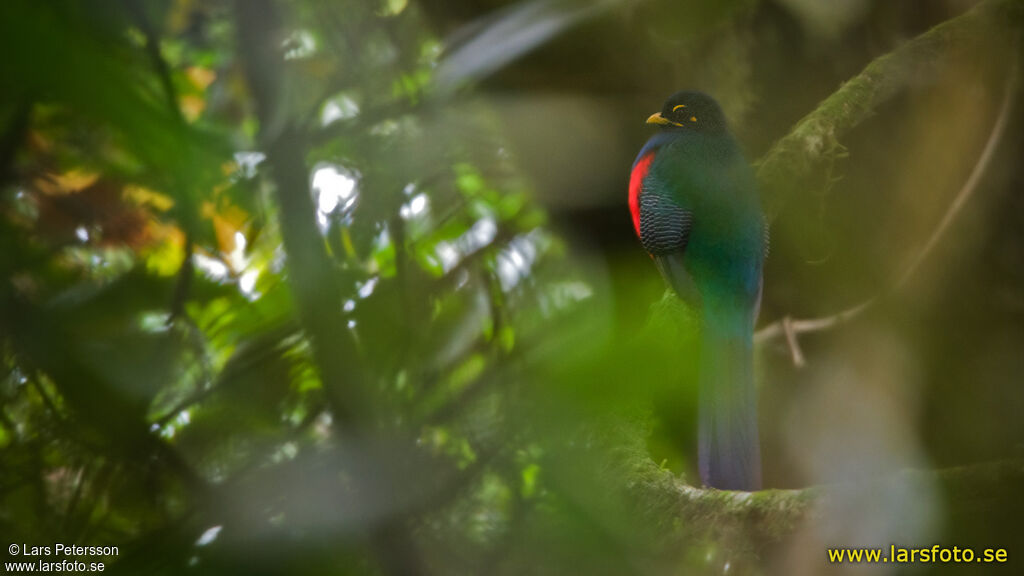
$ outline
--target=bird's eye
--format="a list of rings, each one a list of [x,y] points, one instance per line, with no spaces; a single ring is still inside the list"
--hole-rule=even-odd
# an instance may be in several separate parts
[[[685,104],[681,104],[673,107],[672,112],[676,112],[677,110],[681,108],[685,108],[686,106]]]
[[[698,119],[694,116],[691,116],[690,119],[691,122],[696,122],[697,120]]]

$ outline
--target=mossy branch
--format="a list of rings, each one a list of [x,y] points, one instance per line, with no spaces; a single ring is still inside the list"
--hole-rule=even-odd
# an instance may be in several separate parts
[[[663,526],[668,544],[701,541],[727,542],[738,549],[753,552],[793,535],[802,527],[815,522],[843,522],[842,518],[828,518],[829,510],[842,508],[834,505],[853,494],[898,493],[925,493],[934,488],[944,496],[948,513],[960,516],[989,513],[1019,497],[1019,487],[1024,485],[1024,460],[999,461],[937,470],[908,469],[866,483],[821,485],[800,489],[772,489],[755,492],[738,492],[696,487],[683,478],[659,466],[649,455],[644,441],[649,431],[649,418],[602,425],[612,443],[608,476],[626,487],[627,495],[650,521]]]
[[[757,164],[757,176],[762,192],[768,217],[772,219],[779,213],[792,192],[808,181],[818,166],[841,148],[839,139],[873,114],[876,109],[908,85],[933,76],[943,68],[950,54],[966,46],[1005,38],[1008,45],[1024,19],[1024,0],[986,0],[962,15],[946,21],[890,52],[873,60],[856,76],[845,83],[796,124],[789,134],[778,140]]]
[[[755,336],[755,343],[763,343],[780,336],[785,336],[794,365],[802,368],[805,363],[799,342],[799,335],[831,329],[851,321],[870,309],[883,299],[895,293],[905,285],[938,244],[960,211],[978,187],[992,160],[1009,123],[1018,90],[1018,64],[1014,63],[1006,83],[1003,100],[996,120],[985,145],[972,171],[923,247],[900,273],[888,289],[840,312],[828,316],[816,318],[796,319],[787,316],[758,330]]]
[[[647,458],[634,462],[628,482],[635,496],[649,513],[660,515],[669,510],[674,517],[685,519],[689,527],[683,532],[689,536],[702,532],[708,535],[743,535],[757,544],[766,544],[789,536],[805,523],[820,519],[829,500],[846,493],[850,487],[843,485],[825,485],[789,490],[774,489],[751,493],[725,491],[693,487]],[[890,488],[903,484],[911,491],[934,485],[946,496],[951,512],[958,514],[977,514],[991,511],[1002,502],[1015,498],[1020,486],[1024,484],[1024,461],[1012,460],[935,470],[905,470],[857,489],[869,492],[874,488]]]

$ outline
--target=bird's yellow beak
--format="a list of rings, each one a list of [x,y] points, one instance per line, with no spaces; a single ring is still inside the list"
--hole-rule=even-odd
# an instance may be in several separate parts
[[[673,126],[681,126],[683,125],[672,121],[665,118],[659,112],[654,114],[653,114],[647,118],[646,123],[651,124]]]

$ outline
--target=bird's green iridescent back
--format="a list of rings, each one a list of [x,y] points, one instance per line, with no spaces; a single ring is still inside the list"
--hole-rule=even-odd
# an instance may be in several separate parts
[[[754,306],[759,295],[766,239],[765,226],[753,173],[732,137],[727,134],[707,135],[684,131],[676,133],[661,133],[651,140],[657,147],[641,193],[666,195],[676,204],[694,214],[686,246],[682,255],[687,270],[697,286],[704,304],[716,309],[718,303],[730,307],[744,304]]]

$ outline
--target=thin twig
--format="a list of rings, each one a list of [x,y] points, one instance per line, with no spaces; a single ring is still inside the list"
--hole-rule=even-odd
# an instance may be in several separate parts
[[[89,470],[91,466],[91,462],[87,462],[78,468],[78,472],[75,479],[75,488],[62,516],[60,534],[66,533],[78,506],[81,501]]]
[[[805,319],[794,319],[788,315],[781,319],[758,330],[754,337],[755,343],[761,344],[770,340],[787,334],[787,323],[788,325],[788,333],[794,338],[801,334],[823,331],[846,323],[857,317],[867,309],[876,301],[874,297],[838,313],[825,317]],[[794,364],[799,364],[794,357]],[[797,354],[790,351],[794,356]]]
[[[793,328],[793,324],[790,317],[783,317],[783,328],[790,351],[793,363],[797,367],[803,367],[806,362],[803,354],[796,334]]]
[[[184,128],[187,124],[179,102],[179,97],[173,81],[170,65],[161,53],[159,33],[139,3],[126,1],[123,5],[145,37],[145,49],[155,73],[160,82],[168,108],[179,127]],[[177,281],[166,324],[170,326],[184,314],[184,307],[190,293],[194,271],[193,257],[194,253],[194,235],[190,226],[185,226],[185,239],[184,256],[177,275]]]
[[[755,342],[763,343],[780,336],[786,336],[795,365],[799,367],[804,364],[797,341],[797,335],[827,330],[846,323],[862,314],[880,300],[894,293],[904,286],[934,249],[957,215],[975,191],[987,170],[1005,130],[1012,109],[1017,88],[1017,66],[1014,65],[1006,85],[1000,111],[985,145],[971,173],[924,246],[886,291],[838,313],[824,317],[794,320],[787,316],[759,330],[755,335]]]
[[[158,77],[169,109],[179,123],[184,124],[184,118],[178,100],[178,96],[171,75],[170,67],[162,55],[160,49],[160,40],[158,32],[146,14],[142,3],[129,1],[123,3],[126,10],[142,32],[145,39],[145,50]]]

